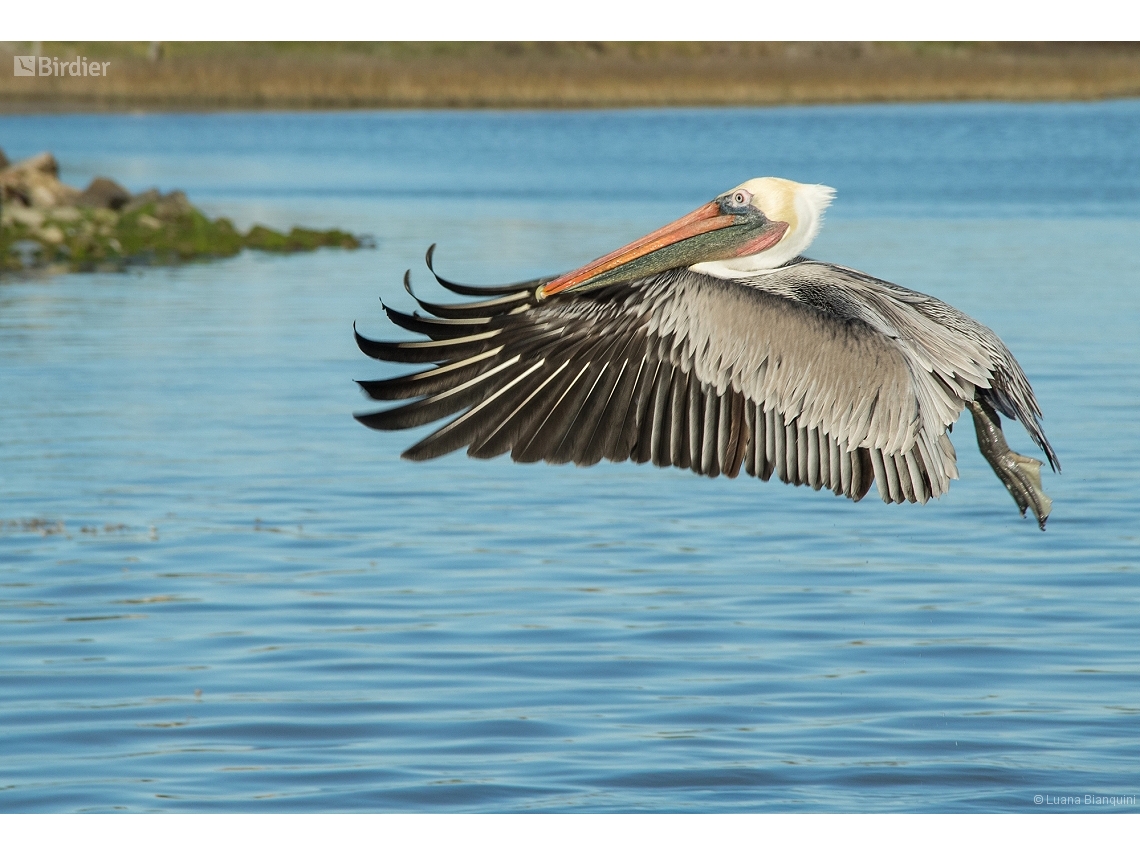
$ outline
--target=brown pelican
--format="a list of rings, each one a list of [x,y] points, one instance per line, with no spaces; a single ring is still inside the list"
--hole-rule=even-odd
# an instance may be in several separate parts
[[[1042,489],[1039,461],[1011,451],[1004,438],[998,413],[1020,420],[1056,472],[1059,463],[1040,426],[1041,411],[1024,372],[994,332],[940,300],[841,266],[802,256],[815,237],[835,190],[776,178],[747,181],[677,221],[567,274],[497,287],[462,286],[435,275],[430,248],[426,264],[443,288],[479,300],[452,305],[415,300],[429,316],[383,307],[392,322],[428,340],[380,342],[355,335],[362,352],[381,361],[435,365],[394,379],[360,382],[364,392],[374,400],[417,400],[355,418],[372,429],[395,430],[451,419],[403,453],[404,459],[425,460],[465,447],[471,457],[487,458],[510,452],[514,461],[593,464],[604,458],[686,468],[711,477],[740,473],[829,489],[858,502],[875,483],[884,502],[925,502],[946,492],[958,469],[948,432],[966,406],[973,416],[979,447],[1024,514],[1029,507],[1043,530],[1052,504]]]

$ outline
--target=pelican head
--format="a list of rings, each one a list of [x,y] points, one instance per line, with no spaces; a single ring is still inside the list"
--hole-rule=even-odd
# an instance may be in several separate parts
[[[823,213],[832,200],[834,189],[823,185],[807,185],[771,176],[748,180],[682,218],[580,268],[553,279],[538,290],[539,299],[561,292],[589,290],[682,267],[722,278],[734,278],[779,267],[804,252],[820,229]]]

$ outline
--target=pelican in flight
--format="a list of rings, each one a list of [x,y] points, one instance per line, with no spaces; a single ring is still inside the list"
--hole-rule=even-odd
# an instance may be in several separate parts
[[[1011,352],[991,330],[942,301],[849,268],[805,257],[834,194],[833,188],[768,177],[747,181],[667,226],[566,274],[486,288],[456,284],[435,275],[430,247],[426,264],[443,288],[477,301],[439,305],[413,297],[426,315],[383,307],[390,321],[427,339],[377,342],[355,333],[359,349],[376,360],[434,366],[390,379],[359,382],[364,392],[375,401],[415,400],[355,418],[372,429],[399,430],[449,420],[402,454],[419,462],[465,447],[470,457],[488,458],[508,453],[517,462],[596,464],[601,458],[684,468],[711,477],[740,473],[833,491],[858,502],[874,484],[885,503],[923,503],[946,492],[958,472],[948,432],[965,407],[970,409],[980,449],[1021,510],[1031,509],[1043,531],[1052,503],[1041,486],[1041,462],[1009,449],[998,413],[1020,421],[1057,472],[1059,463],[1040,425],[1041,412],[1029,383]]]

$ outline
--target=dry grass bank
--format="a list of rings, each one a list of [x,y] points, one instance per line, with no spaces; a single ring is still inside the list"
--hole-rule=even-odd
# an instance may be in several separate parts
[[[1140,43],[245,43],[164,43],[158,57],[147,43],[0,43],[0,111],[17,112],[147,109],[558,108],[711,105],[753,105],[950,100],[1077,100],[1140,96]],[[22,54],[110,61],[107,77],[14,77],[11,56]]]

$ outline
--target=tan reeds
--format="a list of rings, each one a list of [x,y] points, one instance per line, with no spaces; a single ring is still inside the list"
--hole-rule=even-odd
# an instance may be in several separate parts
[[[1140,96],[1140,46],[1129,43],[723,43],[165,43],[159,51],[144,44],[100,43],[0,44],[0,109],[13,112],[150,109],[555,108],[980,100],[1075,100]],[[107,77],[14,77],[11,56],[36,52],[66,60],[81,56],[111,62]]]

